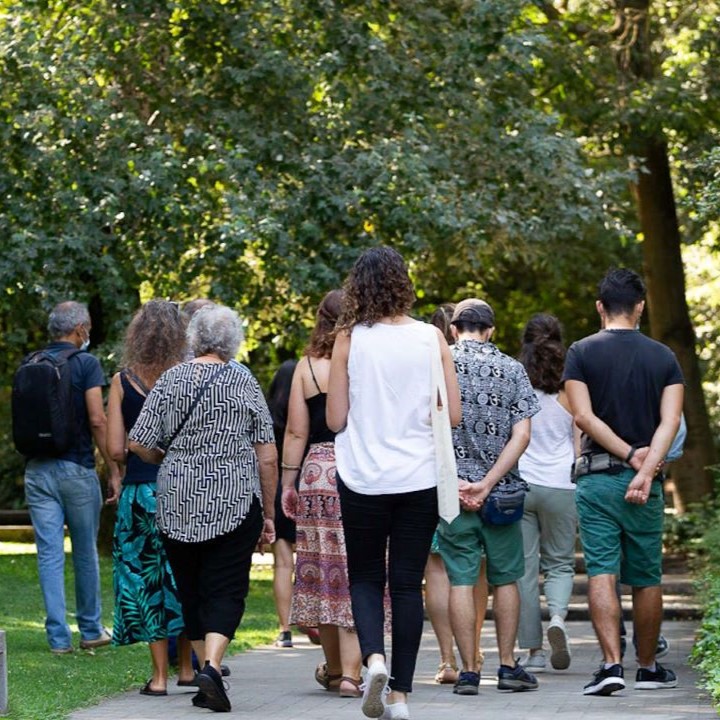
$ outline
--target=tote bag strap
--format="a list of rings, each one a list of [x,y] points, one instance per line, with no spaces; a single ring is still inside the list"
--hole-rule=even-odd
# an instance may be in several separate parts
[[[437,476],[438,510],[441,518],[450,524],[460,513],[457,469],[451,431],[446,383],[442,365],[440,342],[435,329],[432,325],[433,337],[431,344],[431,418],[435,448]]]

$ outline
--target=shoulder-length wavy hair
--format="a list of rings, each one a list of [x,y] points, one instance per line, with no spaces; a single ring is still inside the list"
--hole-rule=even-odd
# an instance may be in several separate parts
[[[542,313],[534,315],[528,322],[522,334],[522,344],[519,357],[520,362],[524,366],[533,387],[550,394],[557,393],[561,388],[566,349],[563,343],[562,334],[562,328],[557,318],[551,315]]]
[[[327,293],[317,309],[316,322],[304,354],[316,358],[330,358],[337,333],[336,328],[342,307],[344,294],[342,290],[336,289]]]
[[[176,304],[162,300],[151,300],[141,307],[135,314],[126,331],[123,356],[123,366],[131,369],[148,384],[152,385],[162,373],[170,367],[184,361],[186,354],[186,329],[185,322]]]
[[[338,328],[348,330],[358,324],[371,326],[384,317],[393,317],[408,313],[415,301],[415,292],[402,256],[394,249],[383,246],[367,249],[355,263],[344,284],[345,298]]]

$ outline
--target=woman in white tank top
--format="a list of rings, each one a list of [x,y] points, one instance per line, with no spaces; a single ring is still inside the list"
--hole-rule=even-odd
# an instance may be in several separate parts
[[[377,247],[366,251],[356,262],[345,284],[345,302],[331,363],[327,407],[328,428],[337,432],[335,448],[353,613],[367,672],[362,707],[365,716],[399,720],[409,719],[407,696],[411,689],[423,625],[422,578],[432,536],[438,520],[434,445],[430,417],[431,355],[432,343],[440,342],[452,424],[460,422],[460,398],[453,363],[445,340],[437,329],[408,316],[415,294],[403,258],[391,248]],[[383,599],[387,570],[392,611],[392,667],[389,673],[385,663]],[[383,691],[390,677],[390,693],[385,704]]]
[[[553,668],[562,670],[569,666],[571,655],[564,621],[566,616],[574,579],[574,556],[577,520],[571,470],[575,455],[575,433],[573,420],[561,382],[565,353],[559,321],[551,315],[539,314],[531,318],[523,333],[520,361],[525,367],[541,406],[540,412],[532,418],[531,442],[519,462],[520,475],[530,484],[530,491],[526,497],[522,527],[525,562],[525,575],[518,583],[521,605],[518,639],[520,648],[528,648],[529,654],[521,663],[532,672],[543,672],[547,666],[543,643],[538,578],[539,572],[543,574],[545,595],[551,619],[547,631],[551,652],[550,661]]]

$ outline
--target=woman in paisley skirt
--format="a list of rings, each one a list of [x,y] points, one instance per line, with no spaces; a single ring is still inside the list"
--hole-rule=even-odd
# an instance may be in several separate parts
[[[318,627],[326,660],[316,668],[315,679],[326,689],[338,689],[340,697],[359,697],[361,659],[359,643],[355,632],[349,592],[345,546],[336,481],[334,435],[327,427],[325,419],[325,406],[331,354],[334,342],[336,324],[342,301],[342,291],[334,290],[326,295],[319,307],[316,324],[304,356],[298,364],[293,377],[282,463],[283,508],[287,516],[296,520],[296,576],[292,604],[292,623]],[[303,463],[303,453],[308,441],[311,445]],[[295,491],[295,481],[300,471],[299,491]]]
[[[152,300],[138,311],[127,329],[124,352],[124,369],[113,377],[108,404],[108,450],[111,457],[125,466],[113,539],[113,580],[115,599],[113,645],[125,645],[147,641],[151,652],[152,676],[141,690],[141,694],[155,696],[167,694],[168,659],[168,637],[180,635],[184,628],[181,606],[172,574],[155,521],[156,506],[155,485],[158,467],[144,462],[127,450],[127,436],[141,410],[147,394],[164,370],[182,361],[185,354],[185,325],[176,306],[171,302]],[[192,685],[194,680],[189,641],[180,638],[179,643],[179,685]]]

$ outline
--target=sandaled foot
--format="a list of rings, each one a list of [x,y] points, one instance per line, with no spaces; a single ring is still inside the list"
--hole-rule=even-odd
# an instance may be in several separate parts
[[[339,696],[345,698],[358,698],[362,696],[362,691],[360,688],[361,681],[348,676],[342,676],[339,685]]]
[[[342,678],[342,673],[334,674],[329,674],[326,662],[321,662],[316,668],[314,675],[316,680],[325,690],[329,690],[332,688],[337,688]]]
[[[139,692],[141,695],[159,697],[163,696],[167,696],[167,689],[155,689],[151,688],[152,680],[151,678]]]
[[[455,684],[458,678],[458,671],[457,666],[453,663],[445,662],[438,665],[438,670],[435,676],[435,682],[442,684]]]

